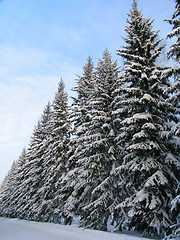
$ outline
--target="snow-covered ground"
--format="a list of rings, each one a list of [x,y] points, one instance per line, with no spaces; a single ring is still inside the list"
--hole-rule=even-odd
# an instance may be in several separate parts
[[[79,228],[77,224],[74,224],[70,226],[48,223],[34,222],[15,219],[0,218],[0,240],[142,240],[143,238],[136,236],[126,234],[106,232],[93,230]],[[149,240],[146,237],[145,240]]]
[[[15,219],[0,218],[0,240],[139,240],[144,238],[136,236],[126,234],[105,232],[93,230],[79,228],[77,224],[73,224],[70,226],[48,223],[34,222]]]

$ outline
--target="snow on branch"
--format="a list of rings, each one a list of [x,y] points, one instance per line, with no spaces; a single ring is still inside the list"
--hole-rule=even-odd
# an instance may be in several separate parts
[[[158,184],[158,186],[168,184],[168,182],[167,178],[166,178],[161,170],[159,170],[151,176],[147,181],[145,184],[145,187],[148,188],[153,186],[157,186]]]

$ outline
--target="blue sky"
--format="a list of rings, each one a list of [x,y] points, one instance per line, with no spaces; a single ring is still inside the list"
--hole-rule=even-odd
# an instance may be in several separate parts
[[[22,0],[2,0],[0,3],[0,109],[0,183],[9,169],[13,161],[16,160],[21,153],[23,147],[27,147],[33,130],[47,102],[53,100],[61,76],[66,84],[66,90],[70,95],[72,94],[70,90],[75,84],[76,75],[80,75],[87,58],[90,54],[96,64],[98,58],[101,58],[103,50],[106,48],[112,53],[113,58],[118,60],[120,65],[122,62],[120,57],[116,56],[116,50],[120,48],[124,43],[121,37],[125,35],[124,28],[126,24],[127,14],[131,8],[132,0]],[[164,39],[171,30],[171,26],[162,19],[171,18],[174,11],[174,0],[138,0],[138,6],[142,11],[143,15],[147,18],[155,19],[153,26],[155,30],[160,30],[159,36]],[[168,49],[170,42],[166,41]]]

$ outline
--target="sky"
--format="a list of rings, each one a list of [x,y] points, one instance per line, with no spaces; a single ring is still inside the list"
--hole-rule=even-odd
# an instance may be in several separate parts
[[[1,0],[0,3],[0,109],[0,184],[11,167],[13,161],[17,160],[21,153],[23,148],[28,146],[34,127],[39,119],[48,101],[53,101],[61,77],[64,82],[69,96],[73,96],[71,89],[75,86],[77,75],[81,75],[83,67],[89,55],[92,57],[95,64],[102,55],[106,47],[111,53],[114,60],[117,59],[120,66],[122,63],[122,59],[116,55],[116,50],[123,46],[124,42],[121,36],[126,36],[124,29],[126,24],[127,14],[131,8],[132,0],[23,0]],[[171,30],[171,26],[162,20],[171,18],[174,11],[175,4],[174,0],[138,0],[138,8],[142,10],[144,17],[154,19],[153,30],[160,30],[159,35],[167,45],[166,51],[172,42],[166,40],[166,36]]]

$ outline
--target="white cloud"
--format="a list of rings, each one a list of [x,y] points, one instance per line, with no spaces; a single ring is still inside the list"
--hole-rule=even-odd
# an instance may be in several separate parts
[[[52,101],[57,90],[60,78],[62,77],[65,83],[67,92],[70,92],[70,90],[74,85],[76,74],[80,74],[81,70],[81,67],[75,65],[72,59],[64,59],[64,61],[57,62],[50,61],[50,56],[43,52],[35,49],[33,51],[28,49],[22,50],[7,46],[0,46],[0,54],[2,54],[3,60],[1,57],[0,64],[0,88],[1,92],[0,97],[0,144],[0,182],[2,181],[14,160],[17,160],[24,146],[27,147],[34,127],[39,119],[45,106],[49,100]]]

